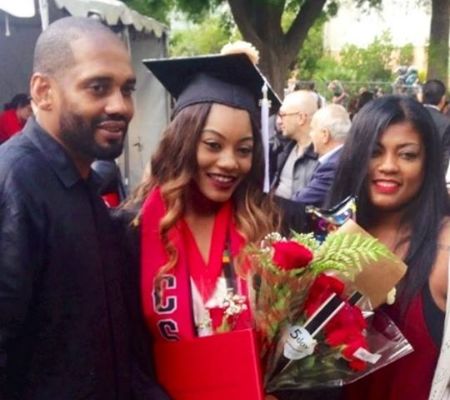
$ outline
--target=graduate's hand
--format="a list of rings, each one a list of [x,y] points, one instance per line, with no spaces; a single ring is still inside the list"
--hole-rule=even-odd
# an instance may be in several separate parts
[[[266,395],[265,396],[265,400],[278,400],[276,397],[270,394]]]

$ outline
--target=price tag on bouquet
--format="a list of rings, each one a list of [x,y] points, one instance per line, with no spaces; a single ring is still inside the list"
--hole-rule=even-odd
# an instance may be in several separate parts
[[[284,346],[283,353],[284,357],[290,360],[298,360],[310,355],[314,352],[317,342],[306,329],[302,326],[294,325],[289,328],[288,333],[287,339]]]
[[[322,304],[311,317],[307,320],[303,326],[298,325],[294,325],[289,328],[287,338],[283,350],[283,355],[290,360],[298,360],[313,354],[313,353],[318,342],[314,338],[317,333],[337,314],[344,304],[343,300],[341,299],[333,293]],[[360,299],[361,295],[355,292],[349,300],[354,304]]]

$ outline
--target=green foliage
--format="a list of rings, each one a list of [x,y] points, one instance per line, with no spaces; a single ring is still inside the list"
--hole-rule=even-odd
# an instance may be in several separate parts
[[[228,14],[224,13],[217,16],[209,16],[203,19],[202,23],[196,24],[190,24],[189,27],[172,32],[169,48],[170,56],[188,56],[220,52],[221,47],[229,42],[240,38],[238,31],[236,30]]]
[[[292,239],[302,244],[310,249],[313,253],[317,251],[320,247],[321,243],[317,240],[315,239],[314,235],[315,234],[311,232],[306,234],[304,233],[298,233],[294,231],[291,231],[292,237]]]
[[[313,73],[312,78],[317,81],[326,82],[336,79],[343,81],[356,81],[356,72],[353,68],[349,68],[345,67],[335,58],[328,55],[323,55],[317,62],[317,67]]]
[[[324,23],[326,22],[326,18],[324,14],[321,18],[319,18],[309,31],[307,37],[297,58],[297,65],[300,73],[298,78],[302,80],[309,80],[313,78],[314,73],[318,68],[318,64],[324,53],[323,42]]]
[[[394,48],[389,35],[385,33],[378,37],[366,48],[359,48],[354,45],[348,45],[336,56],[324,54],[317,60],[315,60],[315,67],[312,71],[310,79],[326,82],[336,79],[343,81],[363,82],[384,81],[392,81],[391,60]],[[303,79],[304,74],[300,70],[300,75]],[[408,49],[401,54],[408,54]]]
[[[357,82],[392,81],[391,62],[393,48],[390,36],[384,33],[365,49],[350,45],[343,49],[339,55],[333,55],[325,54],[323,47],[323,27],[327,18],[336,14],[343,0],[329,0],[323,10],[322,13],[310,30],[301,50],[290,66],[299,70],[298,78],[302,80],[315,80],[320,85],[335,79]],[[176,56],[184,56],[218,52],[225,43],[241,38],[228,7],[217,7],[221,4],[225,5],[229,1],[221,0],[123,0],[131,7],[156,19],[168,23],[174,11],[190,22],[186,28],[174,30],[170,34],[169,54]],[[281,23],[284,33],[290,28],[298,12],[304,4],[305,0],[257,0],[257,2],[268,2],[277,7],[284,7]],[[413,46],[409,44],[400,49],[399,56],[400,64],[410,65],[413,57]],[[364,10],[380,6],[383,0],[353,0]],[[253,25],[258,16],[254,15],[248,20],[248,24]]]
[[[339,272],[351,279],[362,269],[363,265],[372,262],[377,262],[384,258],[392,258],[392,253],[382,244],[377,239],[359,234],[334,233],[328,235],[325,241],[314,254],[314,258],[309,267],[316,275],[328,270],[334,270]]]
[[[355,70],[356,74],[356,80],[361,81],[367,81],[371,80],[378,81],[383,81],[390,80],[392,77],[390,66],[392,55],[394,49],[389,34],[384,33],[379,37],[378,37],[365,49],[361,49],[353,45],[346,46],[342,51],[340,55],[341,63],[344,68],[350,68]]]
[[[219,4],[224,2],[224,0],[123,0],[129,6],[143,14],[151,17],[168,24],[170,23],[170,13],[179,11],[185,14],[188,20],[198,23],[202,21],[207,16],[209,12],[215,9]]]
[[[414,60],[414,45],[411,43],[405,45],[399,49],[399,59],[398,61],[399,65],[412,65]]]

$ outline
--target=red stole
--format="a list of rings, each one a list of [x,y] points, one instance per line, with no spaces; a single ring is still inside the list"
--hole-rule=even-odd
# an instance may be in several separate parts
[[[167,213],[159,188],[155,188],[149,195],[143,205],[141,227],[141,289],[144,317],[154,337],[159,339],[176,340],[183,338],[192,338],[196,336],[193,319],[190,280],[191,275],[204,299],[209,298],[214,290],[216,281],[221,274],[222,256],[228,237],[230,244],[232,257],[236,257],[244,244],[244,239],[237,231],[232,218],[232,208],[231,203],[227,203],[219,210],[215,221],[208,265],[206,266],[193,237],[185,221],[180,221],[169,231],[169,238],[178,251],[178,263],[162,278],[163,291],[160,300],[154,286],[154,280],[160,269],[167,261],[167,255],[159,233],[160,219]],[[239,285],[245,289],[243,294],[247,294],[244,282],[240,279]]]

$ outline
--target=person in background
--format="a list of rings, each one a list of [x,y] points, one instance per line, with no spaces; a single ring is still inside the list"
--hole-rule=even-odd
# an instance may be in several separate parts
[[[404,260],[408,267],[407,273],[398,286],[396,303],[382,307],[392,318],[414,348],[414,352],[345,388],[345,399],[391,400],[408,399],[420,400],[449,398],[448,386],[450,375],[450,325],[448,320],[449,300],[448,296],[450,241],[449,199],[446,191],[439,135],[427,110],[418,102],[411,98],[403,96],[386,96],[369,102],[355,117],[348,137],[342,151],[340,162],[330,194],[329,206],[336,204],[350,195],[355,196],[357,205],[356,221],[366,230]],[[442,396],[447,390],[447,397]]]
[[[278,114],[281,120],[281,128],[283,136],[290,140],[278,154],[274,176],[272,178],[272,189],[277,197],[290,200],[296,192],[306,186],[310,179],[317,163],[317,155],[314,153],[309,134],[310,130],[311,119],[318,108],[316,94],[309,91],[301,90],[288,94],[283,101]]]
[[[97,193],[96,178],[89,168],[94,159],[115,159],[122,151],[126,133],[134,110],[132,95],[136,81],[127,48],[110,29],[93,19],[68,17],[57,20],[41,33],[36,42],[30,86],[36,113],[28,122],[22,132],[0,147],[0,399],[43,400],[51,399],[66,400],[94,399],[99,400],[165,400],[169,399],[154,381],[149,363],[150,353],[145,354],[146,364],[140,364],[138,347],[140,338],[137,289],[130,286],[130,271],[122,251],[121,232],[115,227],[102,200]]]
[[[348,95],[345,91],[341,82],[337,80],[334,80],[329,83],[328,88],[332,93],[333,94],[331,102],[334,104],[339,104],[345,106],[346,106],[348,99]]]
[[[312,175],[310,182],[303,188],[297,191],[294,195],[294,200],[302,203],[321,207],[324,203],[327,195],[335,177],[337,166],[342,152],[342,148],[351,126],[350,116],[343,106],[335,104],[330,104],[318,110],[312,117],[310,135],[315,152],[319,155],[318,164]]]
[[[1,144],[22,130],[27,120],[32,114],[32,110],[30,102],[30,98],[27,94],[21,93],[14,96],[11,101],[4,106],[4,112],[0,116],[0,144]]]
[[[444,168],[447,169],[449,164],[450,150],[450,118],[442,112],[446,102],[446,88],[443,82],[437,79],[433,79],[427,81],[422,87],[421,100],[424,105],[430,114],[436,126],[441,139],[443,152],[444,152]]]
[[[375,98],[375,94],[371,91],[365,90],[359,94],[358,99],[356,106],[355,114],[361,110],[364,106]]]

